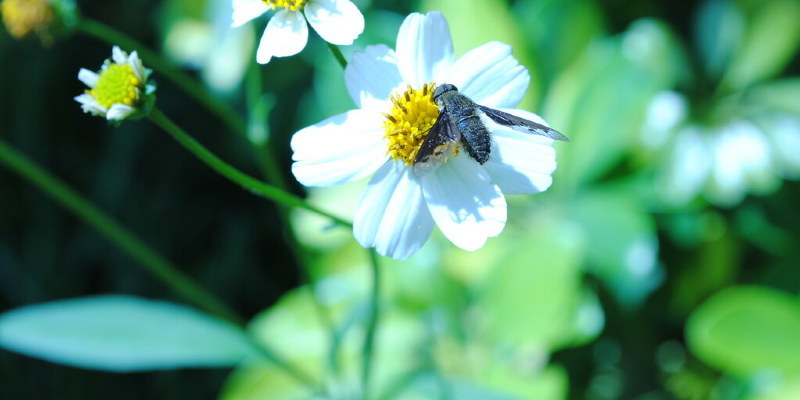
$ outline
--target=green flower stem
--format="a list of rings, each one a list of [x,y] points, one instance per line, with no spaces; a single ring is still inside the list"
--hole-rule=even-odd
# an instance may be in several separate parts
[[[328,46],[328,47],[340,65],[343,69],[347,66],[347,62],[340,49],[335,45],[328,42],[326,42]]]
[[[47,195],[88,224],[96,229],[110,241],[134,259],[158,280],[162,282],[190,302],[214,315],[243,326],[242,319],[210,293],[195,283],[167,260],[66,184],[5,143],[0,139],[0,163],[38,187]]]
[[[158,109],[154,108],[149,116],[150,120],[170,134],[176,140],[197,157],[218,173],[241,186],[252,193],[276,202],[287,207],[295,207],[305,209],[330,219],[337,224],[352,228],[352,223],[312,206],[302,199],[286,192],[274,186],[269,185],[238,170],[215,155],[208,150],[184,131]]]
[[[244,328],[245,323],[238,315],[210,293],[195,283],[167,260],[110,217],[104,213],[66,184],[5,143],[0,139],[0,163],[38,187],[47,195],[88,224],[96,229],[110,241],[134,259],[157,279],[195,305],[220,318],[230,321],[240,328]],[[284,360],[264,344],[251,339],[256,349],[266,358],[300,382],[310,387],[316,387],[313,380]]]
[[[379,316],[380,288],[380,271],[377,252],[373,249],[369,249],[372,273],[372,290],[370,302],[370,316],[363,345],[362,358],[362,398],[366,400],[369,398],[369,383],[372,369],[373,353],[378,324]]]
[[[82,17],[77,26],[80,31],[88,35],[112,45],[117,45],[128,51],[136,50],[142,58],[146,66],[151,67],[170,80],[176,85],[198,101],[203,106],[218,116],[229,128],[246,137],[246,126],[241,117],[225,103],[210,95],[205,88],[175,65],[130,36],[98,21]]]

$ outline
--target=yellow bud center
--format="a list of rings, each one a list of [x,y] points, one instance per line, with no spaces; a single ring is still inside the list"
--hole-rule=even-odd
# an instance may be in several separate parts
[[[261,0],[266,4],[272,8],[273,10],[277,8],[284,8],[293,11],[302,10],[308,0]]]
[[[136,77],[132,68],[129,64],[120,64],[112,63],[100,73],[99,79],[95,87],[87,92],[94,97],[97,102],[104,107],[109,108],[114,104],[134,105],[139,99],[139,90],[141,87],[141,81]]]
[[[389,112],[385,114],[386,118],[384,122],[385,136],[389,141],[388,146],[388,153],[394,160],[401,160],[408,166],[412,165],[423,142],[431,127],[438,117],[440,111],[432,98],[435,84],[423,84],[422,89],[414,89],[409,85],[405,91],[391,96],[392,106]]]
[[[17,38],[21,38],[34,31],[40,30],[46,27],[51,21],[53,17],[53,11],[48,0],[3,0],[0,4],[0,10],[2,13],[2,19],[10,34]]]

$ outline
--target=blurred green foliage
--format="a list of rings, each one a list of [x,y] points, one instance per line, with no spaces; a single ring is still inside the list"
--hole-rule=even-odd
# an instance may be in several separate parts
[[[457,249],[438,233],[414,256],[403,262],[381,259],[382,297],[371,393],[382,399],[719,399],[786,400],[800,398],[800,207],[800,61],[800,2],[796,0],[615,1],[565,0],[425,0],[417,2],[355,1],[366,17],[366,32],[351,46],[342,49],[346,57],[372,43],[392,45],[406,13],[440,9],[449,21],[457,55],[493,39],[509,43],[533,77],[522,107],[538,113],[572,141],[556,144],[559,165],[552,188],[537,196],[509,196],[509,221],[503,233],[474,254]],[[302,252],[294,254],[276,207],[219,178],[146,122],[127,123],[117,128],[84,116],[71,98],[83,89],[76,77],[79,67],[96,68],[107,55],[109,46],[78,34],[43,47],[35,37],[17,41],[0,31],[0,126],[0,136],[72,185],[248,318],[247,330],[319,384],[327,395],[312,392],[270,362],[219,321],[181,306],[141,298],[181,300],[153,281],[106,241],[11,172],[0,168],[0,311],[0,344],[3,348],[57,362],[108,371],[198,367],[217,368],[119,374],[74,369],[4,351],[0,353],[0,398],[114,398],[345,399],[358,397],[361,348],[369,312],[369,258],[348,232],[302,210],[289,218]],[[250,144],[269,145],[282,167],[280,174],[315,205],[350,219],[366,181],[329,189],[302,189],[291,178],[289,140],[294,131],[352,107],[339,66],[323,42],[313,35],[302,54],[256,67],[253,52],[265,20],[238,30],[229,29],[228,0],[78,2],[81,12],[129,34],[173,59],[249,119],[249,142],[234,135],[174,86],[160,79],[158,104],[193,135],[225,159],[258,175]],[[41,321],[68,312],[78,330],[52,331]],[[103,323],[121,316],[133,319],[123,335]],[[109,293],[130,294],[140,298],[114,296],[57,302],[66,298]],[[186,329],[198,335],[198,343],[176,340]],[[24,306],[50,301],[44,308]]]

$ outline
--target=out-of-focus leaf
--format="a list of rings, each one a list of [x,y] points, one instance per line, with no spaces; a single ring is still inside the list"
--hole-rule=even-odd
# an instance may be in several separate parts
[[[582,195],[572,210],[572,216],[585,230],[588,242],[589,268],[609,286],[622,304],[628,306],[636,306],[653,290],[659,285],[663,277],[663,272],[657,261],[658,243],[654,223],[644,206],[630,190],[606,190],[592,190]]]
[[[775,387],[771,387],[747,397],[746,400],[793,400],[800,399],[800,381],[797,380],[793,381],[785,381],[781,382]]]
[[[713,296],[692,313],[687,322],[686,336],[689,349],[704,362],[724,372],[741,377],[748,377],[763,371],[777,371],[785,377],[800,376],[800,334],[800,302],[796,297],[764,287],[742,286],[727,289]]]
[[[745,93],[744,99],[748,105],[757,108],[773,111],[781,111],[800,116],[800,100],[800,78],[787,78],[757,85]]]
[[[264,363],[249,363],[238,368],[229,376],[222,389],[219,398],[223,400],[259,400],[263,399],[280,400],[324,400],[324,397],[316,397],[312,390],[306,387],[289,375],[272,364]]]
[[[718,79],[722,76],[741,43],[744,36],[746,22],[743,14],[734,1],[722,0],[708,0],[701,5],[694,21],[694,35],[700,55],[704,60],[704,67],[710,76]]]
[[[442,12],[448,20],[453,40],[456,56],[460,55],[474,48],[491,41],[499,41],[509,44],[513,49],[514,57],[527,68],[531,75],[531,82],[527,93],[518,108],[535,111],[541,86],[539,82],[538,62],[530,50],[522,32],[510,10],[505,0],[423,0],[421,9],[428,10],[437,10]]]
[[[126,296],[98,296],[26,306],[0,315],[0,346],[13,351],[63,364],[87,368],[116,371],[133,371],[190,367],[223,367],[236,365],[249,355],[256,354],[245,334],[230,324],[181,305]]]
[[[274,306],[255,318],[248,327],[257,339],[278,350],[280,356],[319,382],[336,382],[335,393],[358,393],[362,348],[367,311],[366,303],[367,297],[363,295],[364,284],[353,274],[336,274],[317,282],[316,299],[308,288],[301,288],[286,295]],[[422,339],[424,329],[416,315],[404,314],[387,306],[382,309],[375,345],[372,378],[373,390],[380,391],[399,376],[406,374],[416,365],[419,356],[413,351]],[[243,367],[226,384],[223,397],[227,399],[274,398],[283,399],[308,398],[308,391],[297,382],[288,380],[271,366],[262,364]],[[275,379],[275,386],[269,383]]]
[[[771,77],[780,72],[796,53],[800,40],[800,2],[793,0],[772,0],[757,2],[747,11],[749,16],[746,36],[740,46],[722,82],[730,88],[741,88],[761,80]]]
[[[579,267],[582,260],[581,238],[571,229],[554,221],[550,224],[542,225],[523,238],[517,238],[516,246],[506,247],[506,256],[494,261],[495,266],[485,278],[483,285],[478,289],[477,306],[485,320],[487,332],[493,340],[501,343],[534,344],[550,349],[569,342],[572,338],[567,335],[579,304],[581,283]],[[559,288],[556,292],[551,288]]]
[[[513,14],[529,42],[533,47],[542,72],[543,81],[549,83],[578,56],[589,45],[590,41],[602,34],[603,26],[602,13],[595,2],[583,0],[521,0],[514,3],[513,8]]]
[[[638,140],[645,117],[649,100],[672,84],[669,65],[658,65],[657,60],[663,58],[657,49],[671,47],[656,45],[666,39],[659,26],[647,23],[629,32],[626,36],[594,42],[579,60],[561,75],[551,90],[545,113],[550,124],[572,140],[568,143],[557,143],[559,167],[556,173],[556,181],[560,182],[559,187],[565,190],[591,181],[608,172]]]

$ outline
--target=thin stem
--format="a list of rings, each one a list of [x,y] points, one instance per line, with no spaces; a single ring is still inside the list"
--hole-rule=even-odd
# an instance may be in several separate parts
[[[363,358],[362,363],[362,387],[363,393],[362,398],[366,400],[369,398],[369,384],[371,373],[375,340],[378,325],[379,315],[380,287],[380,270],[378,260],[378,255],[374,249],[370,249],[369,252],[371,264],[372,276],[372,290],[370,302],[370,318],[368,324],[362,351]]]
[[[312,206],[302,199],[252,177],[238,170],[212,153],[190,136],[159,110],[154,108],[149,116],[150,120],[170,134],[176,140],[215,171],[254,194],[271,200],[288,207],[295,207],[305,209],[325,217],[342,226],[352,227],[352,223]]]
[[[47,195],[88,224],[96,229],[111,242],[134,259],[157,279],[195,305],[218,317],[229,321],[244,330],[245,322],[233,311],[211,294],[191,280],[166,259],[119,224],[70,187],[0,139],[0,163],[38,187]],[[316,387],[314,381],[303,372],[297,369],[279,356],[264,344],[256,341],[251,337],[252,343],[261,354],[298,381],[310,387]]]
[[[213,96],[199,83],[171,62],[128,35],[98,21],[82,17],[78,24],[78,29],[88,35],[112,45],[117,45],[128,51],[136,50],[146,65],[153,68],[163,75],[209,110],[218,116],[228,127],[242,136],[246,137],[246,126],[242,118],[231,108],[225,103]]]
[[[328,46],[328,47],[340,65],[343,69],[347,66],[347,62],[340,49],[335,45],[328,42],[326,42]]]
[[[27,157],[0,140],[0,163],[40,188],[44,193],[98,231],[119,248],[135,260],[158,280],[182,296],[188,301],[216,316],[220,317],[241,326],[244,321],[212,294],[196,284],[165,258],[155,251],[69,186],[36,164]]]

